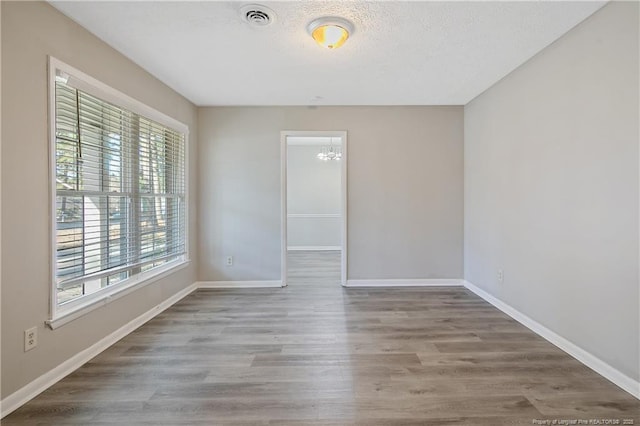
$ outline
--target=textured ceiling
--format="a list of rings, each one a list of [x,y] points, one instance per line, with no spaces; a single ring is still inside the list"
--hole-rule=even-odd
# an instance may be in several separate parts
[[[197,105],[460,105],[465,104],[601,7],[606,2],[381,2],[357,1],[332,2],[313,1],[261,2],[277,13],[276,21],[267,27],[253,27],[241,20],[239,10],[246,2],[95,2],[91,1],[51,2],[54,6]],[[333,51],[318,47],[305,30],[311,20],[324,15],[338,15],[355,23],[355,32],[342,48]]]

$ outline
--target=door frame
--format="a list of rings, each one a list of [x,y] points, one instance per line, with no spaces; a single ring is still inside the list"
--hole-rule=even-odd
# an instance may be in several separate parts
[[[341,177],[341,285],[346,287],[347,279],[347,201],[347,166],[348,160],[347,137],[347,131],[305,131],[283,130],[281,133],[281,271],[282,287],[287,286],[287,227],[288,223],[287,212],[287,154],[288,150],[287,141],[287,137],[340,137],[342,142]]]

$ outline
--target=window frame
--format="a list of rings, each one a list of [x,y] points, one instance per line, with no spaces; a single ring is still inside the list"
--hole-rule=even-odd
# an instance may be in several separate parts
[[[45,322],[50,328],[54,329],[86,314],[91,311],[188,266],[190,262],[189,237],[189,126],[123,93],[52,56],[48,56],[48,119],[49,135],[48,139],[49,159],[49,203],[50,273],[49,277],[50,283],[49,299],[50,309],[49,319]],[[57,161],[56,155],[56,77],[58,71],[73,78],[73,86],[98,98],[184,134],[184,201],[185,253],[181,257],[166,264],[134,275],[120,282],[103,288],[95,292],[62,304],[58,304],[56,277],[57,271],[57,263],[56,176]]]

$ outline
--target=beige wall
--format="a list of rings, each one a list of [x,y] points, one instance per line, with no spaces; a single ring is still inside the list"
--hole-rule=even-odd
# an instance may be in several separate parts
[[[167,278],[140,289],[54,331],[44,328],[49,315],[50,264],[48,198],[49,187],[47,97],[47,55],[52,55],[127,94],[190,126],[191,173],[189,178],[193,189],[195,176],[196,108],[179,95],[47,4],[40,2],[2,2],[2,190],[2,399],[75,354],[89,346],[195,281],[195,265],[191,266]],[[33,326],[38,326],[39,343],[31,352],[23,353],[23,330]],[[191,227],[191,252],[195,250],[195,233]],[[191,192],[191,206],[195,206],[195,191]],[[195,208],[191,208],[191,220],[195,220]]]
[[[440,278],[462,278],[463,174],[463,107],[213,107],[199,109],[199,194],[198,221],[200,237],[199,248],[199,280],[280,280],[280,130],[347,130],[348,137],[348,279]],[[223,266],[226,255],[234,255],[234,267]]]
[[[632,378],[640,379],[639,341],[638,240],[639,79],[638,56],[638,2],[609,4],[465,107],[465,278]],[[504,284],[497,283],[496,270],[504,269]]]
[[[342,189],[342,162],[338,160],[324,161],[316,157],[323,147],[319,146],[290,145],[287,149],[287,210],[288,214],[287,231],[287,244],[288,248],[303,247],[339,247],[342,243],[342,221],[341,217]],[[335,215],[339,217],[328,217],[314,216],[313,215]],[[336,146],[340,147],[340,139],[336,138]],[[295,216],[300,214],[313,216]]]
[[[322,146],[289,145],[287,149],[288,166],[287,167],[288,213],[297,214],[341,214],[341,173],[342,165],[340,160],[324,161],[316,157],[321,150]]]

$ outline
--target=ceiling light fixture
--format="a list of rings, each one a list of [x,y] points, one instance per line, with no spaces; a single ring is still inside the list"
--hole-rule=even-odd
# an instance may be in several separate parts
[[[330,140],[330,146],[323,146],[320,151],[317,155],[317,158],[323,161],[336,160],[340,160],[342,157],[342,151],[340,147],[336,147],[334,150],[333,143],[333,137]]]
[[[321,46],[331,49],[337,48],[343,45],[354,30],[353,24],[345,19],[338,17],[324,17],[313,20],[308,26],[307,30],[314,40]]]

